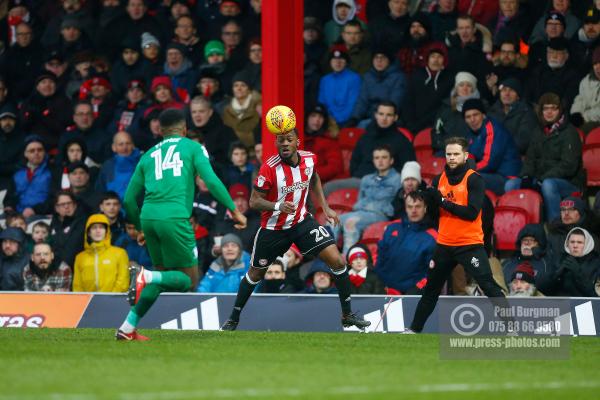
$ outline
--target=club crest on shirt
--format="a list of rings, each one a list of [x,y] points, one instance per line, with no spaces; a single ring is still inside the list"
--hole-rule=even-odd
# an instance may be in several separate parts
[[[472,257],[471,261],[471,265],[476,268],[479,267],[480,263],[478,259],[476,257]]]
[[[259,261],[259,265],[264,266],[266,266],[268,261],[267,259],[260,259]]]
[[[257,178],[257,185],[258,187],[262,187],[264,185],[265,181],[266,180],[264,176],[260,175]]]
[[[305,175],[309,176],[311,173],[311,169],[310,167],[306,167],[304,171],[305,173]]]

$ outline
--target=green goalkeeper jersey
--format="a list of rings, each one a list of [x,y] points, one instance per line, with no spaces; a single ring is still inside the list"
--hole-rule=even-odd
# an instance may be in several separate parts
[[[124,206],[129,220],[140,230],[140,218],[152,220],[167,220],[177,218],[187,218],[191,217],[195,187],[195,177],[198,176],[203,179],[214,198],[229,209],[234,210],[235,206],[226,188],[216,175],[210,164],[208,154],[203,145],[184,137],[178,136],[168,136],[145,153],[141,158],[132,177],[127,189],[124,200]],[[137,200],[144,192],[144,202],[140,213]]]

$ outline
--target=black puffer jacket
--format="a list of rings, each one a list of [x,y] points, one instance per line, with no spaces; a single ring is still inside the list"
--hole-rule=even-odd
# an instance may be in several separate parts
[[[21,291],[24,289],[23,270],[29,261],[29,256],[24,249],[25,233],[19,228],[10,227],[0,233],[0,242],[3,240],[12,240],[18,242],[19,249],[15,255],[9,256],[5,255],[3,251],[0,251],[0,290],[11,291]]]

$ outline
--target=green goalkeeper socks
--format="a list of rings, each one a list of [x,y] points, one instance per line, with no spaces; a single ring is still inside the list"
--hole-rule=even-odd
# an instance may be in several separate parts
[[[164,271],[160,272],[161,277],[160,283],[151,283],[146,285],[143,290],[137,303],[134,307],[135,313],[140,318],[144,316],[154,303],[159,296],[161,292],[186,292],[190,289],[191,283],[190,277],[184,273],[179,271]]]

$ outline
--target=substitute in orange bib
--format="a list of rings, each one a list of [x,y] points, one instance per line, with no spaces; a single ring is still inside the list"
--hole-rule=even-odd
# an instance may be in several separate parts
[[[446,166],[441,175],[433,180],[434,196],[440,208],[440,215],[437,242],[427,275],[427,284],[417,307],[410,331],[421,332],[427,319],[434,309],[443,286],[456,264],[461,264],[465,269],[479,284],[487,297],[505,297],[500,288],[493,279],[488,259],[483,245],[484,241],[482,226],[482,209],[485,193],[483,178],[467,165],[468,154],[468,142],[462,137],[453,137],[446,140],[445,144]]]

